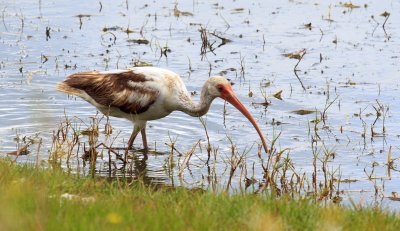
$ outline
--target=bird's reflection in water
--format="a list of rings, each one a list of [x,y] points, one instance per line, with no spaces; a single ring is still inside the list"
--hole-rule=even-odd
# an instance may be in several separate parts
[[[147,154],[142,151],[144,150],[136,150],[129,153],[128,162],[124,168],[122,163],[118,163],[112,162],[111,161],[112,165],[105,168],[96,170],[96,174],[106,177],[106,175],[110,181],[123,178],[129,182],[134,181],[139,181],[148,186],[161,186],[168,185],[170,180],[166,173],[164,166],[161,164],[157,165],[156,163],[152,165],[148,165],[149,162],[153,163],[154,159],[158,156],[164,156],[166,153],[151,151],[147,152]],[[160,161],[154,161],[158,163]]]

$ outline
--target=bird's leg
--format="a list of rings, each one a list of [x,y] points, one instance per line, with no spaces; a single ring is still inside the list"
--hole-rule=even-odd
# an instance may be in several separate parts
[[[138,127],[140,126],[135,125],[133,131],[129,140],[128,143],[127,149],[125,150],[124,159],[124,168],[127,163],[127,158],[129,150],[132,149],[133,143],[136,137],[141,130],[142,127]]]
[[[140,127],[135,125],[132,133],[130,139],[129,138],[127,149],[129,150],[130,148],[131,150],[134,142],[134,141],[138,134],[141,129]]]
[[[141,130],[142,142],[143,140],[144,151],[147,152],[148,150],[147,140],[146,133],[146,127],[145,127]]]

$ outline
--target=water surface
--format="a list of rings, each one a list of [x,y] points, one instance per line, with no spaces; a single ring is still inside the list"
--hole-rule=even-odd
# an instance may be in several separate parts
[[[222,4],[216,1],[190,1],[157,3],[152,1],[1,1],[0,48],[0,152],[2,156],[16,150],[16,145],[23,145],[23,137],[43,140],[39,155],[40,159],[47,160],[51,147],[52,133],[66,117],[78,117],[88,123],[96,113],[95,108],[82,100],[55,91],[55,84],[74,72],[93,70],[110,70],[130,67],[139,62],[144,62],[179,73],[190,91],[200,92],[203,82],[211,75],[223,74],[234,82],[235,91],[257,120],[265,136],[271,141],[274,134],[282,133],[277,142],[279,148],[288,149],[296,170],[311,176],[313,157],[311,145],[314,132],[314,120],[333,101],[326,111],[326,122],[317,124],[319,139],[316,152],[321,159],[325,149],[336,155],[328,164],[329,170],[343,179],[358,180],[340,185],[346,197],[373,203],[375,186],[379,189],[378,200],[396,208],[399,202],[388,203],[387,197],[400,190],[400,176],[397,169],[400,143],[399,114],[399,76],[400,36],[399,17],[400,3],[396,1],[374,1],[352,2],[360,8],[345,7],[338,1],[226,1]],[[175,111],[169,117],[149,123],[147,131],[150,146],[158,151],[160,155],[150,155],[146,161],[138,154],[134,167],[151,180],[159,183],[207,188],[210,167],[204,163],[207,158],[205,132],[198,118],[191,117]],[[249,175],[251,166],[255,164],[254,177],[262,182],[262,171],[257,154],[258,136],[248,121],[229,104],[224,118],[224,101],[216,100],[205,118],[211,143],[219,152],[215,165],[217,179],[223,184],[228,180],[229,172],[227,161],[230,156],[230,136],[240,153],[253,147],[246,156]],[[191,161],[190,169],[182,171],[185,181],[179,180],[177,167],[168,170],[165,165],[170,149],[165,143],[176,139],[175,147],[185,153],[200,139],[203,151],[198,150]],[[114,134],[120,133],[113,145],[123,147],[129,137],[132,127],[129,121],[111,118]],[[293,71],[298,60],[283,56],[306,48],[306,54],[298,66],[298,75],[307,90],[303,90]],[[201,56],[202,42],[200,28],[206,28],[214,50]],[[19,157],[20,162],[36,160],[37,145],[31,145],[29,155]],[[299,115],[292,112],[299,109],[318,110],[317,114]],[[392,150],[393,169],[388,174],[387,159],[390,145]],[[219,46],[222,41],[209,33],[213,33],[232,41]],[[107,172],[105,162],[99,160],[99,172]],[[282,101],[270,96],[282,89]],[[233,190],[237,189],[240,177],[237,173],[233,183]],[[386,18],[380,14],[390,12],[384,31],[382,26]],[[318,163],[318,179],[322,180],[322,168]],[[259,104],[265,102],[265,95],[270,104],[267,108]],[[146,39],[148,44],[134,43],[138,39]],[[135,144],[141,147],[140,137]],[[381,115],[376,119],[380,107]],[[161,54],[167,48],[166,56]],[[198,94],[193,97],[198,101]]]

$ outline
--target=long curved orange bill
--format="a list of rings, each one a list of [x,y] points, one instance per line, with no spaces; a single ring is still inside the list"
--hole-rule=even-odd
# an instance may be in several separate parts
[[[242,113],[252,124],[256,130],[259,135],[263,145],[265,152],[268,153],[268,149],[266,143],[259,127],[252,115],[250,113],[237,97],[230,86],[226,87],[221,95],[221,99],[222,98],[230,103]]]

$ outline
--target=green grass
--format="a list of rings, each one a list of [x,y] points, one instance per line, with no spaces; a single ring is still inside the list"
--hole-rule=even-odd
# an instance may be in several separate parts
[[[108,181],[100,178],[80,178],[74,175],[70,175],[58,169],[37,169],[33,166],[12,164],[9,160],[0,159],[0,230],[154,230],[322,230],[400,230],[400,218],[398,214],[388,213],[378,209],[368,208],[357,210],[332,205],[327,207],[305,200],[274,199],[268,196],[252,195],[240,195],[230,196],[197,190],[163,188],[157,189],[144,186],[139,182],[130,183],[123,180]],[[61,198],[66,192],[77,196],[71,199]]]

